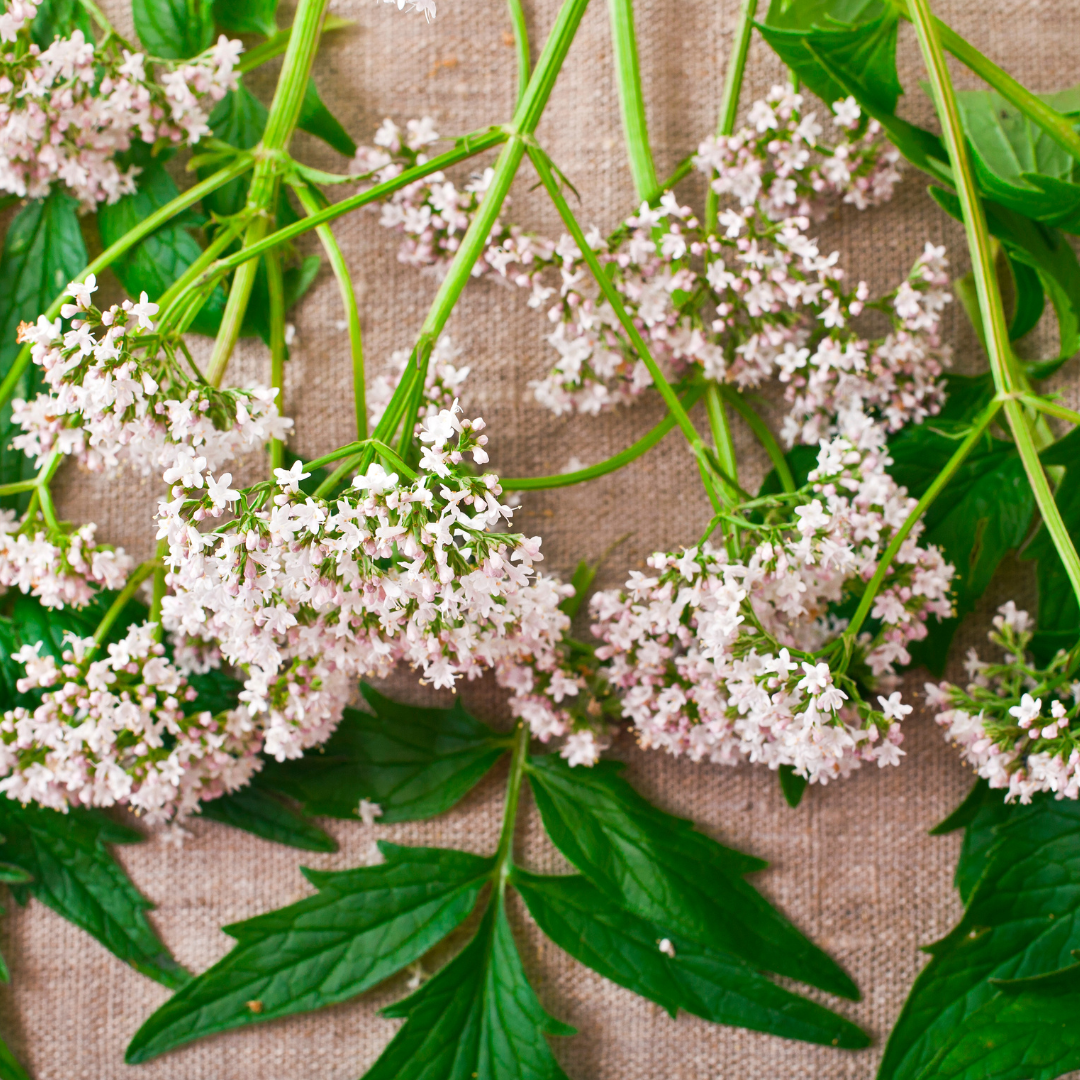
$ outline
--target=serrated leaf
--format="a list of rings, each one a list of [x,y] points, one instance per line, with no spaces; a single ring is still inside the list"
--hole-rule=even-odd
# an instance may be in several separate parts
[[[297,124],[298,128],[324,141],[339,153],[349,158],[355,155],[357,148],[355,143],[341,124],[333,115],[323,102],[312,77],[308,78]]]
[[[888,1042],[878,1076],[879,1080],[917,1080],[955,1031],[999,992],[990,980],[1017,979],[1056,970],[1070,963],[1072,950],[1080,948],[1080,806],[1071,801],[1039,797],[1029,806],[1010,806],[1006,820],[996,826],[996,841],[959,925],[946,937],[929,948],[933,958],[918,977]]]
[[[137,299],[144,290],[154,302],[176,281],[201,254],[202,248],[187,228],[199,219],[193,214],[174,218],[145,238],[113,263],[112,269],[129,295]],[[129,230],[178,196],[179,190],[159,159],[152,156],[145,144],[138,144],[130,157],[142,169],[137,180],[138,190],[111,205],[101,204],[97,217],[103,244],[109,246],[125,235]],[[218,285],[191,325],[196,333],[215,334],[225,305],[225,291]]]
[[[1080,1066],[1080,962],[1044,975],[1017,980],[993,981],[999,992],[958,1026],[930,1064],[920,1075],[920,1080],[1052,1080]]]
[[[254,33],[269,37],[277,32],[276,15],[279,0],[213,0],[213,13],[215,21],[222,30],[234,34]]]
[[[211,0],[132,0],[132,12],[137,33],[144,47],[151,55],[169,59],[184,59],[192,57],[210,47],[214,40],[214,24]]]
[[[548,835],[570,862],[611,899],[645,920],[669,926],[671,930],[716,951],[732,953],[759,967],[853,999],[860,995],[853,982],[832,959],[806,939],[740,875],[764,867],[761,861],[724,846],[693,829],[692,823],[667,814],[649,804],[620,775],[622,764],[604,761],[590,769],[572,769],[558,754],[528,759],[527,774]]]
[[[301,759],[283,763],[268,760],[255,782],[295,798],[309,815],[356,819],[361,798],[377,803],[382,809],[381,823],[423,819],[445,812],[465,795],[509,749],[510,741],[471,716],[457,699],[452,710],[424,708],[393,702],[364,683],[360,688],[373,713],[346,708],[341,724],[324,746],[307,752]]]
[[[154,907],[138,891],[107,849],[106,844],[138,842],[142,836],[110,821],[99,812],[75,809],[64,814],[32,804],[25,806],[8,798],[0,798],[0,829],[4,837],[0,857],[24,869],[34,879],[26,886],[13,886],[13,893],[23,903],[28,893],[92,935],[121,960],[171,989],[182,986],[190,977],[171,956],[146,920],[146,912]]]
[[[124,1059],[129,1063],[143,1062],[177,1046],[214,1033],[347,1000],[368,989],[420,958],[468,916],[491,873],[495,860],[448,849],[404,847],[380,841],[379,847],[387,861],[379,865],[338,872],[302,871],[319,892],[299,902],[223,929],[238,942],[227,956],[192,981],[151,1016],[134,1036]]]
[[[1000,789],[991,789],[985,779],[979,779],[961,805],[951,815],[930,831],[930,835],[944,835],[959,828],[965,828],[965,834],[953,881],[963,903],[967,903],[986,867],[991,852],[998,839],[996,829],[1014,814],[1013,808],[1004,802],[1004,792]]]
[[[0,1080],[30,1080],[28,1074],[11,1052],[4,1041],[0,1039]]]
[[[42,50],[51,45],[57,36],[69,38],[75,30],[81,30],[87,42],[93,40],[92,23],[84,5],[78,0],[43,0],[38,6],[31,30],[31,38]]]
[[[610,980],[662,1006],[674,1017],[679,1009],[716,1023],[733,1025],[793,1039],[853,1049],[868,1046],[870,1039],[858,1027],[821,1006],[779,987],[735,956],[710,950],[655,923],[640,919],[612,902],[582,875],[542,877],[515,868],[511,879],[543,932],[574,958]],[[673,944],[674,956],[661,952],[658,945],[665,938]]]
[[[336,851],[338,846],[335,840],[301,813],[297,812],[271,792],[250,785],[235,792],[201,803],[200,810],[201,817],[243,830],[270,841],[305,850],[328,852]]]
[[[554,1058],[544,1035],[575,1035],[575,1030],[546,1014],[529,985],[507,921],[501,895],[496,895],[484,916],[475,938],[446,966],[408,998],[383,1010],[385,1017],[403,1017],[407,1020],[375,1063],[364,1075],[362,1080],[568,1080]]]
[[[87,265],[87,254],[77,215],[78,202],[59,187],[44,199],[29,201],[16,215],[9,226],[0,262],[0,378],[6,376],[20,348],[16,340],[18,324],[23,321],[36,321],[66,285]],[[0,483],[13,482],[35,476],[32,458],[10,448],[11,439],[22,430],[13,426],[10,401],[0,408]],[[41,386],[40,368],[30,364],[14,389],[13,396],[30,400]]]
[[[923,663],[936,673],[942,672],[949,646],[959,620],[975,607],[1004,556],[1023,542],[1034,513],[1034,500],[1022,464],[1013,444],[984,434],[954,476],[923,517],[926,528],[919,543],[937,545],[956,570],[952,585],[958,616],[930,625],[928,637],[909,648],[914,663]],[[889,441],[890,475],[918,499],[945,466],[970,425],[937,418],[918,425],[910,425]]]

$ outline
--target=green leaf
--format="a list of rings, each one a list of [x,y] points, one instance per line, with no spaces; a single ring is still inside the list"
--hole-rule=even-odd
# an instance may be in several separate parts
[[[38,7],[31,29],[31,38],[42,50],[51,45],[57,36],[69,38],[76,29],[82,31],[85,39],[89,41],[93,40],[91,20],[81,0],[42,0]]]
[[[382,1011],[387,1017],[403,1017],[407,1020],[372,1067],[364,1075],[363,1080],[460,1080],[473,1077],[483,1080],[566,1080],[543,1035],[574,1035],[575,1030],[546,1014],[528,983],[506,917],[501,895],[497,895],[485,914],[475,938],[455,958],[411,996]]]
[[[428,818],[445,812],[462,798],[508,750],[511,742],[471,716],[456,698],[452,710],[421,708],[390,701],[366,684],[360,686],[372,713],[347,708],[340,726],[322,747],[307,752],[301,759],[282,763],[267,761],[255,782],[295,798],[309,815],[356,819],[361,798],[378,803],[383,812],[379,822],[387,823]]]
[[[1014,307],[1008,330],[1010,341],[1016,341],[1023,337],[1037,325],[1045,308],[1046,294],[1038,273],[1029,266],[1007,255],[1009,268],[1013,279]]]
[[[45,199],[29,201],[16,215],[9,226],[0,263],[0,378],[6,376],[20,348],[16,340],[18,324],[23,321],[35,322],[66,285],[86,266],[88,259],[77,215],[78,202],[58,187]],[[32,459],[9,448],[11,439],[22,431],[12,425],[11,406],[8,402],[0,410],[0,483],[13,482],[36,475]],[[41,384],[39,367],[30,364],[14,389],[13,396],[28,400],[35,396]]]
[[[724,846],[694,830],[691,822],[668,815],[648,803],[620,775],[622,764],[604,761],[590,769],[572,769],[558,754],[528,759],[527,774],[548,835],[571,863],[612,900],[645,920],[665,925],[678,934],[715,951],[731,953],[760,967],[856,1000],[860,994],[852,981],[832,959],[806,939],[740,875],[764,867],[761,861]]]
[[[949,645],[960,619],[975,607],[1005,555],[1022,544],[1034,513],[1034,500],[1022,464],[1013,444],[986,435],[979,441],[958,471],[924,516],[926,529],[919,543],[937,545],[956,570],[952,586],[958,615],[929,626],[929,637],[909,648],[914,663],[923,663],[936,673],[942,672]],[[905,428],[888,443],[893,462],[888,471],[913,496],[919,498],[943,468],[970,427],[967,423],[938,418]]]
[[[961,805],[950,816],[930,831],[930,835],[944,835],[959,828],[966,830],[954,878],[954,882],[963,903],[967,903],[985,869],[991,852],[997,841],[996,827],[1010,819],[1012,808],[1005,803],[1003,790],[990,788],[986,780],[979,779]]]
[[[276,15],[278,0],[213,0],[213,16],[220,29],[232,34],[256,33],[270,38],[277,32]]]
[[[201,817],[238,828],[270,841],[309,851],[334,852],[338,846],[336,841],[301,813],[294,810],[273,793],[248,785],[235,792],[202,803],[200,810]]]
[[[858,1027],[824,1008],[779,987],[742,960],[725,953],[716,952],[643,919],[614,904],[581,875],[542,877],[515,869],[511,879],[543,932],[574,958],[614,982],[663,1006],[673,1018],[680,1009],[715,1023],[727,1024],[820,1044],[855,1049],[869,1045],[869,1038]],[[658,947],[663,938],[671,941],[675,956],[666,955]]]
[[[132,11],[136,30],[143,45],[151,55],[169,59],[181,59],[193,57],[211,46],[214,40],[214,24],[211,0],[132,0]]]
[[[0,1080],[30,1080],[29,1076],[11,1052],[4,1041],[0,1039]]]
[[[565,599],[559,604],[559,608],[571,618],[575,617],[588,593],[597,575],[599,563],[591,564],[582,559],[578,564],[572,577],[571,584],[575,590],[574,595]]]
[[[785,800],[791,808],[798,808],[808,785],[807,779],[797,774],[793,766],[789,765],[781,765],[778,771],[779,781]]]
[[[988,371],[976,376],[968,376],[949,373],[945,377],[947,397],[941,412],[938,416],[927,421],[931,426],[946,421],[973,421],[991,401],[996,391],[991,373]]]
[[[1029,806],[1009,806],[1005,820],[996,826],[996,839],[961,921],[949,935],[929,948],[933,958],[919,975],[888,1042],[878,1076],[880,1080],[916,1080],[965,1022],[999,992],[991,980],[1023,978],[1059,969],[1070,962],[1071,951],[1080,947],[1080,804],[1040,796]]]
[[[177,964],[151,928],[144,914],[154,906],[141,896],[105,845],[134,843],[142,839],[138,833],[115,824],[99,812],[75,809],[64,814],[32,804],[25,806],[10,798],[0,798],[0,828],[4,837],[0,857],[26,871],[34,879],[30,884],[12,887],[17,899],[25,903],[27,892],[94,937],[120,959],[169,988],[180,988],[190,976]]]
[[[331,113],[322,101],[313,79],[309,77],[304,96],[297,125],[300,129],[324,141],[339,153],[347,157],[355,156],[357,146],[341,124]]]
[[[418,959],[469,916],[494,867],[494,860],[448,849],[404,847],[380,841],[385,864],[337,872],[302,871],[319,892],[299,902],[223,929],[238,942],[229,954],[171,998],[142,1025],[126,1051],[126,1062],[140,1063],[179,1045],[214,1033],[344,1001],[372,987]]]
[[[269,293],[264,260],[260,259],[257,269],[251,296],[242,327],[241,336],[257,336],[269,345]],[[285,270],[283,274],[283,289],[286,312],[295,305],[313,284],[321,265],[321,258],[315,254],[303,258],[301,262]],[[286,196],[282,194],[279,198],[279,210],[288,204]]]
[[[1051,1080],[1080,1067],[1080,962],[1057,971],[1029,978],[993,982],[1000,991],[959,1025],[926,1069],[920,1074],[921,1080]]]
[[[235,91],[231,91],[216,105],[208,120],[215,138],[237,148],[247,150],[257,145],[264,131],[268,113],[265,107],[241,82]],[[208,212],[223,218],[240,212],[245,205],[250,178],[246,175],[229,182],[203,198],[203,205]],[[209,178],[216,170],[216,166],[205,166],[197,170],[200,181]]]

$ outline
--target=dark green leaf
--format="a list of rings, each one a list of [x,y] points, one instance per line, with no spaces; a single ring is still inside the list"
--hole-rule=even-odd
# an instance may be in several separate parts
[[[946,421],[971,422],[983,411],[993,398],[995,391],[992,374],[988,371],[973,377],[949,373],[945,377],[947,398],[940,415],[925,422],[931,426]]]
[[[190,977],[170,955],[147,922],[145,912],[154,906],[142,897],[107,849],[106,844],[138,842],[142,836],[114,823],[97,811],[72,810],[64,814],[32,804],[26,806],[4,797],[0,801],[0,828],[4,837],[0,857],[24,869],[34,880],[26,886],[12,886],[17,898],[24,903],[27,892],[94,937],[118,957],[139,971],[173,989],[183,985]]]
[[[581,875],[542,877],[515,869],[512,880],[543,932],[576,959],[612,981],[663,1006],[674,1018],[678,1008],[707,1020],[762,1031],[784,1037],[852,1049],[869,1046],[869,1038],[853,1024],[822,1007],[775,985],[750,965],[729,954],[716,952],[636,916],[616,905]],[[666,938],[673,944],[674,957],[661,952],[658,946]]]
[[[802,487],[807,482],[808,474],[816,467],[817,461],[818,448],[801,445],[796,445],[785,456],[795,484],[796,488]],[[781,493],[784,489],[778,473],[774,467],[766,476],[758,492],[759,496]]]
[[[952,583],[958,617],[931,624],[928,637],[909,649],[914,663],[923,663],[936,673],[942,672],[951,638],[960,619],[973,609],[1005,555],[1024,541],[1034,510],[1034,500],[1020,459],[1013,444],[985,435],[925,514],[926,529],[920,543],[937,545],[957,570]],[[909,426],[889,441],[890,475],[914,497],[920,497],[946,464],[968,429],[967,423],[936,419]]]
[[[87,265],[87,255],[77,215],[77,201],[58,187],[46,199],[29,201],[13,219],[8,230],[0,263],[0,378],[6,376],[20,348],[17,342],[17,328],[21,321],[35,322],[63,289]],[[10,402],[0,407],[0,483],[14,482],[34,476],[33,460],[9,448],[11,439],[21,431],[12,424]],[[29,400],[35,396],[40,386],[40,368],[30,365],[14,389],[13,396]]]
[[[232,146],[246,150],[255,147],[263,135],[268,114],[264,105],[240,83],[235,91],[230,91],[216,106],[208,118],[214,137]],[[208,212],[223,218],[238,213],[244,208],[249,184],[248,175],[231,181],[204,198],[202,203]],[[216,171],[216,166],[204,166],[198,170],[199,180],[205,180]]]
[[[1014,980],[993,981],[999,992],[957,1026],[928,1067],[920,1075],[921,1080],[1051,1080],[1080,1067],[1080,962],[1044,975]]]
[[[754,965],[857,1000],[858,988],[834,961],[804,937],[740,875],[763,867],[763,862],[724,846],[693,829],[692,823],[667,814],[650,805],[620,775],[622,764],[604,761],[591,769],[572,769],[558,754],[528,759],[527,772],[547,832],[560,851],[608,897],[641,918],[670,927],[672,931],[716,951],[735,954]]]
[[[307,752],[302,759],[281,763],[269,760],[255,782],[284,793],[301,802],[307,814],[356,819],[361,798],[378,803],[383,812],[380,821],[386,823],[427,818],[444,812],[462,798],[509,748],[509,741],[468,714],[457,698],[452,709],[428,709],[396,703],[362,683],[361,688],[372,714],[348,708],[338,729],[322,747]]]
[[[277,32],[276,15],[278,0],[213,0],[213,13],[215,21],[223,31],[233,34],[254,33],[270,37]]]
[[[151,55],[169,59],[180,59],[193,57],[208,48],[214,42],[214,24],[211,0],[132,0],[132,11],[136,30],[143,45]]]
[[[38,7],[31,29],[31,37],[35,44],[44,49],[51,45],[57,36],[69,38],[75,30],[81,30],[87,42],[92,40],[92,23],[84,5],[78,0],[42,0]]]
[[[963,903],[967,903],[984,871],[991,851],[997,840],[996,827],[1012,817],[1012,810],[1004,800],[1004,792],[1000,789],[991,789],[985,779],[979,779],[960,807],[941,823],[930,831],[931,835],[943,835],[962,827],[966,830],[954,878],[954,882]]]
[[[575,591],[574,595],[563,600],[559,605],[560,609],[571,618],[577,614],[597,574],[599,563],[591,564],[582,559],[578,564],[573,575],[571,583]]]
[[[302,130],[324,141],[339,153],[347,157],[355,156],[357,146],[340,123],[331,113],[322,101],[313,79],[309,77],[304,96],[297,125]]]
[[[1038,323],[1044,311],[1046,298],[1045,291],[1038,273],[1023,262],[1008,256],[1008,264],[1013,279],[1014,305],[1009,327],[1009,338],[1015,342],[1031,331]]]
[[[528,983],[504,911],[501,896],[497,896],[483,917],[478,933],[465,949],[410,997],[382,1011],[387,1017],[405,1017],[406,1022],[362,1080],[456,1080],[479,1076],[486,1080],[566,1080],[543,1035],[573,1035],[576,1031],[545,1013]]]
[[[1024,558],[1036,560],[1036,576],[1038,588],[1038,616],[1037,623],[1039,631],[1065,633],[1072,636],[1071,646],[1080,635],[1080,611],[1066,571],[1052,539],[1045,525],[1041,525],[1035,536],[1024,552]],[[1080,537],[1080,458],[1073,456],[1054,495],[1055,501],[1070,537]]]
[[[288,906],[223,929],[238,942],[229,954],[190,983],[154,1013],[137,1032],[126,1052],[127,1063],[143,1062],[174,1047],[209,1034],[347,1000],[416,961],[469,915],[492,871],[494,860],[448,849],[404,847],[380,841],[385,864],[337,872],[302,871],[319,893]]]
[[[337,851],[337,842],[304,815],[292,809],[279,796],[251,785],[230,794],[201,803],[200,816],[249,832],[267,840],[305,850],[330,852]]]
[[[29,1076],[11,1052],[4,1041],[0,1039],[0,1080],[30,1080]]]
[[[961,922],[948,936],[929,948],[933,958],[918,977],[888,1042],[878,1080],[916,1080],[965,1021],[990,1001],[998,990],[990,980],[1023,978],[1059,969],[1071,962],[1071,951],[1080,947],[1080,804],[1040,796],[1029,806],[1009,806],[1005,820],[996,826],[996,839]]]
[[[797,774],[793,766],[789,765],[780,765],[778,772],[779,780],[784,798],[790,807],[797,808],[803,798],[808,782],[805,778]]]
[[[8,863],[0,863],[0,883],[11,884],[28,884],[33,880],[32,876],[23,868],[14,864]]]

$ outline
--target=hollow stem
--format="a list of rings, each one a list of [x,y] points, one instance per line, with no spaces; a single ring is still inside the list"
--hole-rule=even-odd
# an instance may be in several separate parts
[[[271,369],[271,386],[276,392],[275,401],[279,414],[285,415],[284,395],[285,333],[285,302],[280,250],[275,249],[267,253],[266,260],[268,290]],[[271,471],[284,468],[284,441],[274,438],[269,443],[269,462]]]
[[[531,74],[531,60],[527,24],[524,11],[520,0],[507,0],[517,54],[518,70],[518,90],[517,105],[520,106],[526,92]]]
[[[737,482],[737,462],[731,432],[723,402],[718,386],[715,382],[710,381],[707,386],[705,396],[707,414],[719,465],[730,478]]]
[[[1075,425],[1080,425],[1080,413],[1063,406],[1058,403],[1030,393],[1021,394],[1021,399],[1024,403],[1037,410],[1044,413],[1066,421]]]
[[[797,489],[785,455],[769,427],[742,395],[733,387],[720,385],[720,392],[726,400],[744,420],[769,456],[775,468],[783,490],[791,494]]]
[[[609,0],[613,52],[616,76],[629,162],[638,201],[648,202],[658,197],[660,193],[649,143],[645,106],[641,82],[633,12],[633,0]]]
[[[316,232],[328,256],[340,293],[348,330],[352,371],[357,438],[364,439],[367,434],[367,415],[364,361],[361,326],[354,288],[347,263],[330,225],[317,226]],[[323,208],[318,195],[307,184],[298,183],[292,186],[308,215],[316,213]]]
[[[234,70],[239,74],[243,74],[254,69],[286,52],[293,30],[292,26],[279,31],[263,43],[245,52]],[[353,21],[328,15],[323,22],[322,33],[324,34],[353,25]]]
[[[515,734],[505,800],[503,823],[496,855],[496,888],[502,893],[513,866],[513,844],[520,793],[526,765],[530,736],[530,729],[526,723],[520,722]]]

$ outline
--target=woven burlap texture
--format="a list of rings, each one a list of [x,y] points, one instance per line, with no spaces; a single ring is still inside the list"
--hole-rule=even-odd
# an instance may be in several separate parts
[[[929,718],[917,713],[905,724],[907,756],[899,768],[864,770],[846,782],[810,790],[797,811],[784,805],[774,774],[762,768],[695,765],[637,750],[625,736],[615,747],[638,789],[669,811],[691,817],[708,833],[771,862],[754,883],[805,932],[844,964],[864,992],[860,1004],[828,1002],[873,1033],[874,1048],[854,1054],[669,1015],[580,966],[543,938],[517,904],[511,909],[526,967],[544,1007],[580,1030],[575,1038],[552,1040],[556,1055],[574,1080],[870,1078],[888,1032],[925,957],[918,949],[947,931],[962,910],[951,884],[959,837],[930,838],[926,831],[959,803],[972,781]],[[3,918],[0,939],[13,979],[0,993],[0,1030],[37,1080],[353,1080],[375,1059],[399,1023],[377,1017],[378,1008],[404,993],[404,978],[340,1006],[207,1039],[143,1066],[124,1066],[123,1049],[142,1021],[169,996],[164,988],[136,973],[51,911],[33,901]],[[150,918],[178,959],[196,973],[226,954],[232,942],[219,928],[310,894],[298,867],[347,868],[370,860],[375,838],[493,851],[500,823],[504,771],[497,769],[452,812],[433,822],[366,828],[357,823],[325,822],[342,847],[333,855],[305,855],[212,823],[195,822],[181,851],[154,838],[117,854],[141,890],[158,906]],[[356,24],[328,38],[314,70],[323,97],[356,139],[367,142],[383,117],[434,116],[439,132],[454,135],[508,119],[516,89],[515,53],[500,0],[441,0],[434,25],[366,0],[334,0],[330,10]],[[463,395],[468,413],[489,420],[493,466],[506,476],[556,472],[574,455],[589,464],[618,451],[658,420],[655,402],[596,418],[554,419],[527,397],[527,381],[543,374],[551,360],[544,321],[513,288],[489,281],[471,283],[448,328],[473,371]],[[524,532],[543,534],[548,567],[564,573],[629,534],[604,566],[603,584],[614,584],[653,550],[694,542],[708,515],[692,461],[676,433],[650,454],[616,475],[566,491],[526,496],[520,515]],[[736,0],[640,0],[636,12],[650,128],[659,173],[667,173],[712,129],[736,13]],[[633,195],[623,147],[604,0],[592,0],[537,135],[581,193],[582,218],[608,230],[631,210]],[[326,268],[293,317],[298,331],[288,371],[287,410],[298,421],[294,447],[303,456],[323,452],[353,437],[348,349],[336,288]],[[1080,5],[1027,0],[938,3],[939,15],[1036,91],[1073,85],[1080,70]],[[927,240],[949,243],[957,273],[966,268],[962,233],[925,197],[925,179],[910,169],[891,206],[863,214],[847,207],[822,226],[821,238],[877,290],[899,282]],[[410,346],[436,287],[434,279],[396,262],[397,240],[377,225],[377,214],[357,213],[334,225],[356,281],[371,373],[384,367],[392,350]],[[142,556],[151,548],[149,513],[156,487],[128,478],[104,482],[70,471],[62,479],[65,516],[98,522],[103,536]],[[555,236],[559,226],[525,165],[507,217]],[[902,27],[900,49],[906,114],[929,123],[930,107],[917,86],[922,73],[910,27]],[[981,640],[992,605],[1030,592],[1029,578],[1018,565],[963,629],[953,653]],[[527,795],[518,857],[528,867],[554,871],[565,865],[545,840]],[[768,48],[754,42],[742,107],[784,75]],[[961,370],[983,363],[969,329],[952,309],[946,324]],[[555,0],[526,0],[535,56],[556,12]],[[482,685],[465,688],[466,701],[489,720],[506,722],[497,695]],[[754,489],[764,468],[744,429],[736,430],[745,486]],[[340,171],[345,163],[313,139],[296,138],[300,158]],[[267,355],[245,342],[234,364],[244,377],[266,376]],[[394,679],[394,693],[424,699],[413,678]],[[122,30],[131,30],[130,14],[117,2],[108,8]],[[689,180],[684,196],[700,203],[703,187]],[[912,676],[905,689],[915,696],[923,679]],[[254,84],[268,101],[270,77]],[[960,85],[978,85],[958,70]]]

